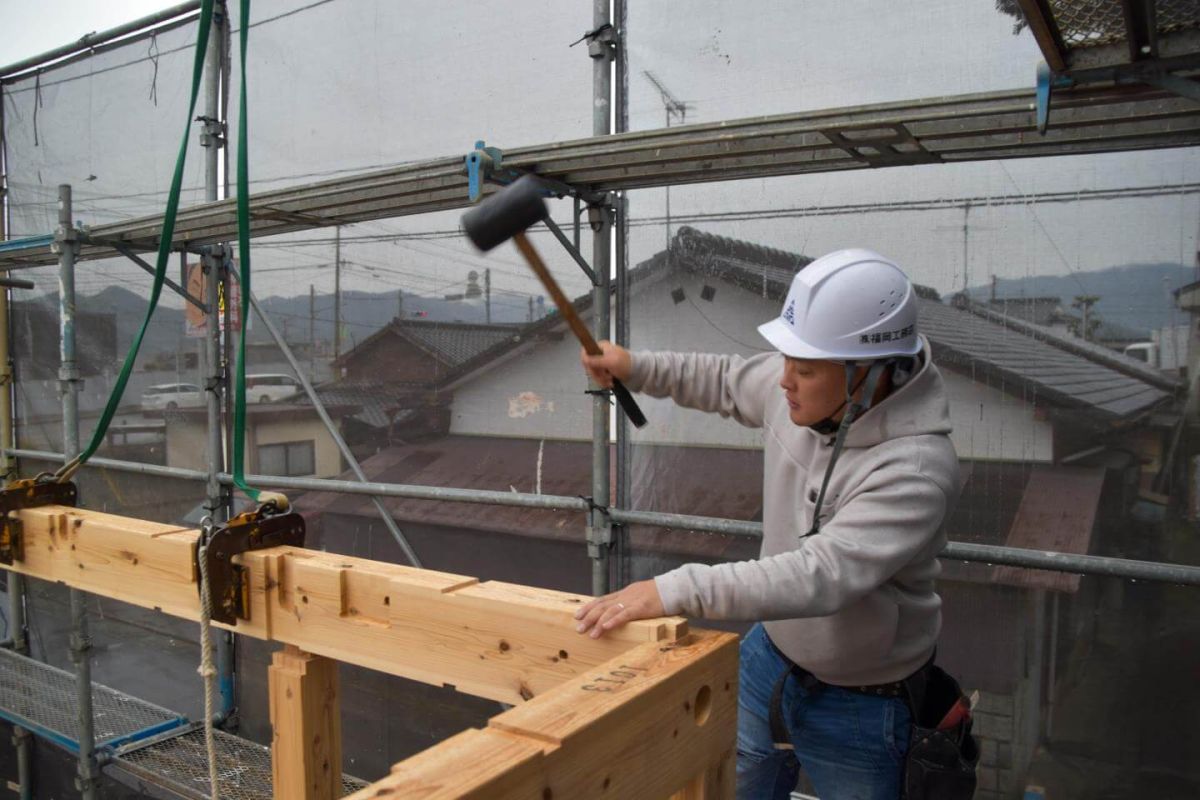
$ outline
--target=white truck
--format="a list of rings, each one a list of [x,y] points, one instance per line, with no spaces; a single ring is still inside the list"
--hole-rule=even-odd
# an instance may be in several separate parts
[[[1177,325],[1162,328],[1151,332],[1151,341],[1131,343],[1123,349],[1124,354],[1162,370],[1180,371],[1186,367],[1188,358],[1189,325]]]

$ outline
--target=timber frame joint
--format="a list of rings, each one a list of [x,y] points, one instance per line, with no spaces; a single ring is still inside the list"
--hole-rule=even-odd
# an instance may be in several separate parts
[[[71,481],[60,482],[49,479],[47,475],[41,475],[32,479],[22,479],[11,482],[0,491],[0,563],[11,565],[24,559],[24,536],[23,521],[14,513],[22,509],[53,505],[76,506],[78,499],[77,487]]]

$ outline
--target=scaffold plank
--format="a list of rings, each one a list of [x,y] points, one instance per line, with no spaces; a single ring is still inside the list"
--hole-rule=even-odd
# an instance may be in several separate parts
[[[1088,87],[1056,92],[1051,126],[1046,136],[1036,134],[1035,93],[1025,90],[987,93],[743,119],[629,133],[504,150],[505,167],[529,170],[592,192],[861,169],[1200,145],[1200,111],[1194,102],[1151,87]],[[462,157],[454,156],[256,194],[251,199],[251,234],[256,237],[465,207],[469,204]],[[231,199],[180,210],[173,248],[184,249],[234,240],[237,231],[235,201]],[[145,251],[156,249],[162,215],[91,227],[78,257],[82,260],[112,256],[115,243]],[[12,244],[0,253],[0,270],[57,263],[43,236]]]
[[[6,649],[0,649],[0,718],[30,730],[71,752],[78,752],[76,679],[73,674]],[[182,715],[102,685],[93,683],[93,713],[95,724],[95,744],[102,749],[109,749],[183,725],[187,722]]]

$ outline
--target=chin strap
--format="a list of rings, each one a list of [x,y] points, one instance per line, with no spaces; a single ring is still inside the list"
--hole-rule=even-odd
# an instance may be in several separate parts
[[[880,379],[887,368],[892,364],[892,359],[874,361],[864,377],[855,386],[854,379],[857,368],[856,361],[847,361],[845,365],[846,373],[846,399],[833,413],[845,406],[846,411],[836,429],[836,435],[830,459],[814,509],[810,530],[799,538],[805,538],[819,532],[820,520],[820,513],[835,465],[839,457],[851,424],[861,414],[869,409]],[[810,427],[819,433],[826,434],[832,432],[833,421],[828,418]],[[861,387],[865,387],[860,401],[853,401],[853,395]],[[829,430],[822,431],[820,426],[829,425]]]

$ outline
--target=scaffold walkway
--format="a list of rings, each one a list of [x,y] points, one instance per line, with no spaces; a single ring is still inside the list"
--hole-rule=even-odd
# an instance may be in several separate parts
[[[206,800],[210,796],[203,728],[185,716],[95,682],[92,687],[96,750],[108,775],[155,797]],[[73,754],[78,754],[76,677],[71,673],[5,649],[0,649],[0,718],[24,728]],[[221,731],[215,731],[222,796],[239,800],[273,800],[270,748]],[[367,785],[359,779],[342,776],[346,795]]]

